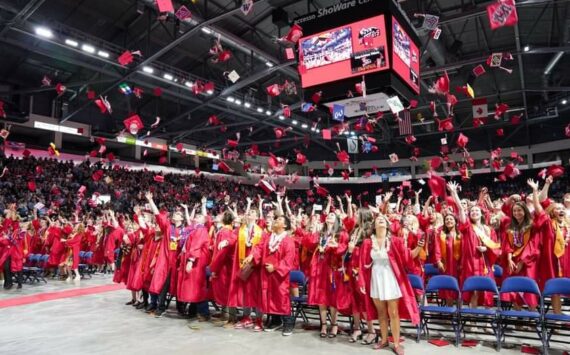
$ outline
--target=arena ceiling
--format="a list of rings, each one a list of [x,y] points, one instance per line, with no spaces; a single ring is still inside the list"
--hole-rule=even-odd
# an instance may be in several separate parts
[[[115,134],[121,130],[123,120],[130,112],[137,112],[148,128],[159,115],[163,120],[150,134],[173,143],[184,142],[208,149],[221,148],[239,132],[241,137],[238,149],[243,151],[256,142],[260,150],[286,156],[301,148],[311,160],[333,159],[337,142],[344,145],[345,135],[324,142],[319,132],[309,130],[320,117],[317,129],[329,126],[328,113],[323,110],[303,114],[298,108],[303,99],[295,64],[285,60],[282,47],[276,40],[287,33],[288,27],[279,27],[272,21],[272,11],[277,8],[285,9],[290,20],[334,3],[330,0],[255,0],[252,12],[246,16],[240,10],[241,1],[216,0],[174,1],[175,9],[184,4],[192,13],[192,20],[179,21],[173,14],[162,20],[154,0],[0,0],[0,94],[3,100],[24,110],[29,106],[29,97],[33,95],[36,113],[57,116],[62,123],[68,120],[92,124],[97,131]],[[445,70],[450,75],[452,88],[464,85],[474,67],[484,62],[492,52],[512,53],[513,59],[508,64],[511,74],[499,69],[489,70],[474,83],[475,96],[487,98],[490,112],[496,103],[507,103],[511,109],[504,118],[486,127],[472,128],[472,100],[461,97],[455,108],[455,131],[446,135],[452,143],[460,130],[470,136],[470,150],[489,150],[493,148],[526,145],[563,138],[568,116],[570,81],[570,1],[517,0],[518,22],[516,26],[490,31],[486,10],[491,1],[446,0],[400,1],[401,7],[418,30],[422,44],[421,76],[422,92],[417,110],[413,110],[415,145],[421,147],[423,155],[439,152],[439,139],[445,135],[435,127],[428,105],[432,99],[441,101],[426,90]],[[374,134],[380,148],[378,153],[360,154],[358,160],[385,159],[395,151],[401,158],[410,156],[411,148],[398,133],[397,126],[388,116]],[[433,40],[422,27],[416,13],[438,15],[442,32],[439,40]],[[297,95],[268,97],[265,87],[285,80],[297,82]],[[108,97],[113,109],[112,115],[102,115],[86,94],[89,89]],[[224,48],[232,52],[231,60],[223,63],[213,63],[209,52],[219,35]],[[186,82],[214,82],[216,90],[211,94],[194,94]],[[126,49],[143,53],[127,68],[118,65],[116,58]],[[141,99],[121,94],[117,87],[122,83],[141,88],[145,91]],[[289,127],[293,128],[277,145],[273,128]],[[282,120],[279,116],[282,105],[293,107],[293,118]],[[207,123],[213,114],[225,123],[226,131]],[[59,81],[69,89],[59,100],[53,86]],[[55,36],[50,39],[37,32],[38,26],[50,29]],[[251,104],[249,108],[227,101],[228,95]],[[512,126],[509,117],[524,113],[521,124]],[[241,78],[233,84],[226,76],[234,69]],[[46,75],[52,78],[52,86],[42,88],[42,78]],[[85,43],[95,47],[95,53],[88,53],[80,47]],[[152,94],[155,87],[162,88],[162,96]],[[66,43],[66,38],[79,43],[78,48]],[[497,128],[503,128],[504,136],[497,136]],[[144,72],[144,67],[152,67],[155,73]],[[415,119],[419,114],[425,118],[422,122]],[[99,55],[100,51],[109,54],[109,58]],[[164,76],[171,73],[178,81]]]

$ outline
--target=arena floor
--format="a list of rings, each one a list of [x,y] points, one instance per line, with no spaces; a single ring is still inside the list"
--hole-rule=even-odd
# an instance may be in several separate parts
[[[344,335],[332,340],[321,340],[317,331],[303,331],[299,323],[292,337],[283,337],[280,332],[272,333],[254,333],[250,331],[224,329],[209,323],[200,323],[178,318],[174,311],[170,310],[164,318],[158,319],[123,304],[130,299],[127,290],[116,290],[43,301],[47,293],[78,290],[89,292],[93,287],[111,285],[111,276],[95,275],[93,279],[82,281],[80,285],[51,281],[46,285],[27,285],[21,290],[0,291],[0,353],[9,354],[185,354],[189,353],[214,355],[219,354],[323,354],[372,353],[372,348],[348,343],[348,336]],[[404,343],[406,354],[431,355],[496,353],[491,343],[481,344],[472,349],[452,346],[438,347],[423,341],[417,344],[408,337]],[[34,303],[19,305],[6,304],[26,296],[38,296]],[[502,349],[501,354],[520,354],[522,349],[518,346],[510,349]],[[563,350],[555,350],[550,354],[562,354]],[[380,352],[390,354],[386,349]]]

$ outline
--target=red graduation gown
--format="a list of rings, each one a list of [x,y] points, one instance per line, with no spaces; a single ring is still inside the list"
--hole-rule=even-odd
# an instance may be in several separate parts
[[[328,307],[338,307],[338,299],[345,300],[350,292],[344,284],[344,273],[338,270],[341,266],[342,258],[347,249],[348,237],[347,233],[343,231],[339,233],[338,242],[338,247],[334,248],[326,247],[323,254],[319,253],[318,248],[320,233],[309,234],[304,237],[303,244],[304,246],[315,251],[312,256],[310,269],[309,284],[308,304],[313,305],[324,305]]]
[[[10,255],[11,257],[11,272],[19,272],[23,270],[23,266],[29,250],[29,234],[22,230],[17,230],[12,234],[13,238],[11,241]]]
[[[236,232],[229,228],[225,227],[218,231],[213,241],[212,250],[213,248],[213,255],[210,267],[211,272],[216,274],[216,277],[211,279],[211,285],[214,301],[218,304],[224,306],[228,304],[228,293],[232,276],[232,268],[234,256],[232,252],[235,248],[237,237]],[[219,251],[217,247],[223,241],[227,241],[228,245]]]
[[[445,269],[444,273],[440,271],[441,275],[446,275],[454,277],[458,280],[460,279],[459,271],[461,256],[461,244],[462,242],[460,234],[457,240],[449,236],[445,236],[445,240],[442,241],[442,231],[440,227],[435,234],[435,238],[434,240],[437,244],[438,255],[434,264],[435,267],[440,260],[443,264]],[[439,296],[443,299],[450,299],[454,300],[458,298],[456,292],[445,290],[439,290]],[[455,250],[457,247],[458,251],[459,259],[456,259],[456,254]]]
[[[486,253],[482,253],[476,248],[482,244],[474,230],[471,222],[459,224],[459,228],[463,241],[462,246],[461,269],[459,283],[461,288],[464,282],[468,277],[475,276],[487,276],[493,278],[493,267],[501,252],[500,247],[495,249],[487,247]],[[479,303],[488,306],[493,306],[493,297],[491,293],[485,292],[484,297]],[[471,292],[465,292],[461,294],[464,302],[469,302],[471,296]],[[497,243],[497,237],[494,229],[490,228],[490,239]]]
[[[52,267],[60,265],[65,249],[65,247],[61,241],[61,234],[62,236],[61,228],[55,227],[49,227],[49,233],[48,237],[50,249],[48,261],[48,265]]]
[[[363,269],[361,266],[361,261],[364,241],[359,245],[355,246],[352,253],[347,261],[345,261],[346,274],[349,278],[349,284],[351,295],[350,309],[349,314],[360,314],[361,316],[366,314],[366,307],[367,299],[366,292],[362,292],[365,288],[363,282],[367,276],[363,274]],[[370,276],[368,272],[368,284]]]
[[[543,289],[545,284],[549,279],[559,277],[570,277],[570,245],[565,245],[564,253],[559,259],[554,252],[556,240],[556,234],[550,218],[544,211],[535,216],[534,224],[539,234],[539,248],[541,252],[538,264],[538,283],[540,288]],[[565,237],[568,227],[562,229],[563,237]]]
[[[290,315],[291,311],[290,300],[290,285],[289,274],[293,267],[295,255],[295,244],[292,238],[287,236],[282,240],[278,248],[275,252],[271,253],[269,249],[270,234],[266,234],[260,243],[253,248],[254,263],[259,266],[261,277],[261,302],[260,307],[262,312],[267,314],[284,315]],[[275,269],[272,273],[267,272],[265,265],[269,263],[273,265]]]
[[[167,215],[164,211],[155,217],[158,225],[161,238],[158,242],[156,252],[157,253],[156,262],[154,265],[154,271],[149,290],[150,293],[156,294],[160,293],[169,274],[174,273],[176,264],[176,260],[178,245],[178,241],[175,239],[171,240],[170,229],[171,225],[168,220]],[[151,262],[151,268],[153,265]]]
[[[112,229],[105,240],[104,253],[104,260],[109,264],[115,263],[115,251],[121,243],[124,233],[124,231],[120,226]]]
[[[253,271],[246,281],[240,280],[239,243],[235,242],[234,255],[232,269],[232,276],[229,291],[228,302],[228,306],[233,307],[259,307],[261,303],[260,282],[260,268],[254,265]],[[253,247],[246,247],[245,254],[246,258],[253,251]],[[261,240],[263,240],[263,233],[262,235]]]
[[[157,243],[154,241],[155,233],[153,228],[142,229],[138,230],[142,233],[143,237],[139,243],[142,243],[142,251],[137,246],[137,253],[140,253],[137,259],[132,278],[128,281],[127,288],[130,290],[135,291],[139,291],[142,289],[148,290],[152,276],[150,269],[150,265],[153,258]]]
[[[66,247],[66,254],[68,258],[71,257],[72,259],[72,270],[78,269],[80,261],[80,257],[79,255],[81,247],[81,241],[83,237],[83,233],[77,233],[63,243]]]
[[[410,320],[415,325],[419,324],[419,310],[414,291],[409,281],[407,274],[410,270],[410,266],[413,260],[409,249],[405,247],[402,238],[391,238],[391,245],[388,253],[390,264],[399,285],[402,296],[399,300],[398,306],[400,319]],[[366,239],[363,243],[362,249],[363,257],[362,261],[365,269],[370,273],[371,271],[372,261],[371,257],[372,243],[370,239]],[[372,299],[368,296],[367,308],[368,318],[370,320],[377,316],[373,303],[371,303]],[[367,295],[370,295],[370,278],[367,281]]]
[[[514,233],[509,227],[512,218],[507,217],[501,222],[501,227],[499,231],[502,249],[501,259],[500,263],[503,268],[503,279],[513,276],[521,276],[528,277],[533,279],[537,279],[537,268],[540,255],[539,242],[540,244],[539,235],[537,229],[532,225],[530,229],[526,231],[522,237],[521,246],[515,246]],[[536,295],[528,294],[524,294],[524,300],[518,295],[514,293],[501,294],[501,300],[508,302],[515,302],[520,305],[526,304],[532,307],[536,307],[538,303]],[[515,264],[522,262],[524,266],[519,273],[515,272],[511,273],[508,261],[508,254],[513,253],[512,259]]]
[[[210,256],[208,232],[205,226],[200,226],[192,231],[180,255],[180,261],[178,275],[177,300],[184,302],[201,302],[207,299],[208,292],[206,274],[206,268],[210,262]],[[195,259],[191,271],[186,273],[186,265],[189,258]]]

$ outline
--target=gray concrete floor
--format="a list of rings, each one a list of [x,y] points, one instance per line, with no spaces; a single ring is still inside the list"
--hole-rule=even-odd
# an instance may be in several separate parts
[[[370,347],[348,343],[348,336],[340,336],[333,340],[321,340],[317,331],[304,331],[299,324],[293,336],[283,337],[280,332],[272,333],[256,333],[246,330],[230,330],[217,327],[210,323],[189,322],[185,319],[179,319],[172,308],[164,318],[158,319],[123,304],[131,298],[127,290],[122,290],[0,309],[0,354],[162,354],[246,354],[250,355],[265,354],[321,354],[374,353]],[[50,292],[78,287],[87,287],[111,283],[111,276],[95,275],[93,279],[81,281],[80,285],[50,280],[47,285],[25,285],[23,290],[0,291],[0,299],[45,292]],[[460,354],[491,354],[496,353],[491,343],[481,344],[475,348],[436,347],[424,341],[417,344],[408,337],[403,344],[407,354],[435,355]],[[500,354],[520,354],[520,347],[503,349]],[[377,354],[391,354],[386,349]],[[552,354],[562,354],[562,351],[553,351]]]

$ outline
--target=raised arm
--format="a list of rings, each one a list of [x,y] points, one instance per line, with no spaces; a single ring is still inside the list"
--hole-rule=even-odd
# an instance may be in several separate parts
[[[112,224],[113,228],[118,228],[119,226],[119,224],[115,216],[115,214],[113,210],[109,210],[109,214],[110,220]]]
[[[543,209],[541,203],[540,204],[539,194],[538,190],[539,186],[538,182],[537,182],[532,179],[527,179],[527,183],[531,188],[533,192],[533,203],[535,211],[537,215],[543,212]]]
[[[327,200],[327,202],[328,200],[327,205],[325,209],[325,215],[328,215],[330,211],[333,201],[332,196],[329,195]]]
[[[287,216],[291,219],[294,215],[290,209],[289,200],[287,196],[286,195],[284,201],[286,212],[287,210]]]
[[[153,199],[153,195],[151,192],[147,192],[145,195],[146,198],[153,214],[155,215],[159,215],[159,211]]]
[[[352,197],[347,194],[345,194],[345,196],[347,203],[347,217],[351,218],[354,216],[354,212],[352,206]]]
[[[452,182],[448,182],[447,187],[450,193],[453,200],[457,206],[458,208],[458,218],[461,224],[468,222],[467,221],[467,219],[466,212],[461,203],[460,199],[458,195],[458,189],[459,185],[455,182],[451,181]]]
[[[206,217],[208,213],[207,212],[207,197],[205,196],[204,195],[201,199],[201,214],[205,217]]]
[[[420,208],[420,206],[419,197],[422,191],[422,189],[415,191],[415,200],[413,208],[413,212],[415,215],[419,215],[421,213]]]
[[[542,189],[539,194],[539,200],[540,202],[545,201],[548,197],[549,188],[551,185],[553,181],[553,177],[552,176],[548,176]]]
[[[259,219],[263,219],[263,200],[261,196],[262,195],[257,195],[258,197],[258,211]],[[247,216],[247,213],[246,214]]]
[[[188,206],[185,204],[181,204],[180,206],[184,209],[184,213],[187,225],[190,226],[191,224],[192,218],[191,220],[190,215],[188,211]]]
[[[422,213],[424,218],[428,218],[428,210],[430,205],[433,198],[434,197],[430,195],[424,204]]]
[[[336,196],[336,198],[339,204],[339,208],[340,210],[342,215],[345,215],[345,212],[344,207],[342,203],[342,198],[340,196]]]

